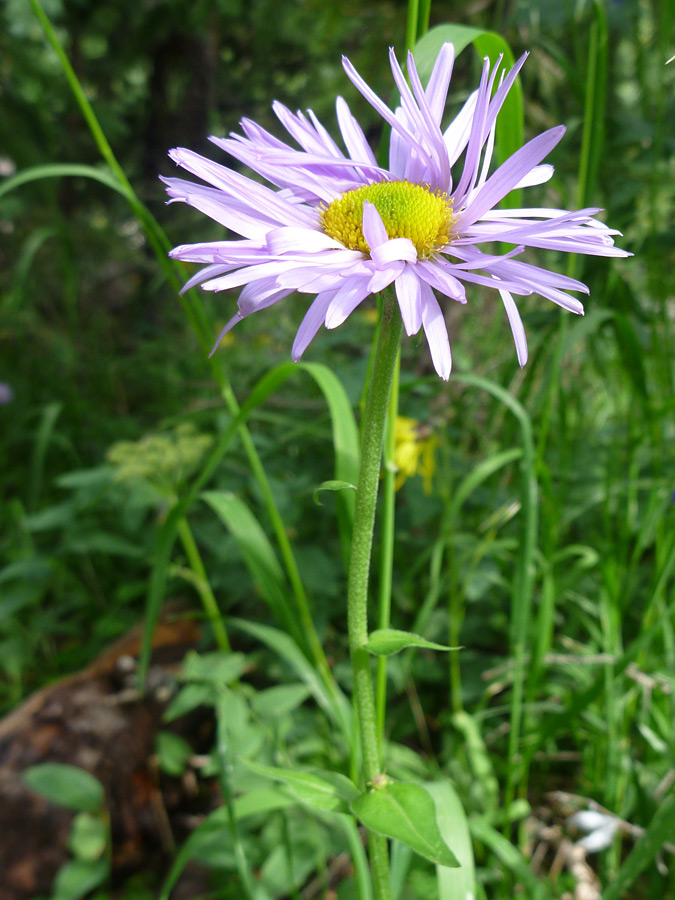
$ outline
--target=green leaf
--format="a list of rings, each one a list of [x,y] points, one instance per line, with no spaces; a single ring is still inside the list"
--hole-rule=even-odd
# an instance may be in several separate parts
[[[179,677],[181,681],[212,684],[222,687],[226,687],[239,679],[244,670],[246,663],[246,656],[241,653],[229,653],[218,651],[207,653],[199,653],[190,650],[185,657],[182,669]]]
[[[181,776],[185,770],[187,762],[193,754],[193,749],[185,739],[178,735],[165,731],[161,731],[156,734],[155,747],[158,758],[160,769],[168,775],[176,777]]]
[[[30,767],[23,771],[22,777],[32,790],[48,799],[52,803],[77,811],[96,812],[103,808],[105,797],[104,789],[99,780],[82,768],[60,763],[46,763]]]
[[[435,27],[423,36],[414,48],[414,54],[417,68],[423,83],[428,80],[440,48],[446,41],[453,43],[457,57],[468,44],[473,44],[479,57],[488,56],[493,67],[499,56],[503,54],[503,66],[508,70],[514,65],[514,56],[508,43],[497,33],[464,25],[454,24],[443,24]],[[496,129],[496,151],[498,162],[502,163],[523,145],[524,122],[524,108],[522,90],[518,77],[511,88],[504,102],[497,120]],[[512,191],[504,200],[505,205],[517,207],[521,206],[520,197],[521,191]]]
[[[109,863],[106,859],[86,860],[77,859],[69,862],[60,869],[54,881],[52,900],[79,900],[105,881],[109,875]]]
[[[312,377],[323,393],[330,411],[335,459],[335,480],[347,484],[357,484],[360,466],[360,438],[351,404],[341,383],[332,370],[324,365],[312,363],[303,363],[301,368]],[[355,494],[351,491],[341,491],[338,495],[339,524],[344,553],[345,546],[350,544],[355,501]]]
[[[251,816],[258,815],[285,808],[297,804],[297,799],[278,787],[252,790],[235,798],[233,806],[235,819],[239,821]],[[225,822],[225,814],[222,818]]]
[[[442,651],[447,651],[460,648],[453,648],[429,641],[422,637],[413,633],[394,629],[379,629],[370,633],[368,641],[364,647],[372,654],[378,656],[386,656],[395,654],[409,647],[418,647]]]
[[[80,860],[96,860],[103,856],[109,841],[109,829],[106,823],[100,816],[87,812],[81,812],[73,820],[68,839],[68,846],[73,855]]]
[[[343,812],[348,812],[348,805],[359,798],[359,791],[350,779],[340,773],[322,770],[305,771],[294,769],[286,769],[269,766],[249,760],[242,760],[243,764],[253,772],[281,783],[291,788],[302,802],[319,809]]]
[[[429,30],[417,43],[413,52],[418,73],[423,83],[429,80],[436,59],[444,43],[448,42],[453,43],[456,57],[469,45],[486,32],[482,29],[465,25],[450,23],[445,23],[437,26]]]
[[[317,505],[323,505],[318,497],[319,493],[323,491],[329,491],[338,492],[347,489],[356,491],[356,485],[348,482],[335,480],[329,480],[323,482],[314,492],[313,496],[314,500]]]
[[[309,697],[311,692],[305,684],[289,684],[276,686],[256,693],[252,699],[251,704],[252,711],[262,719],[281,717],[295,710]]]
[[[435,804],[427,790],[420,785],[402,782],[390,782],[384,786],[371,789],[360,795],[352,804],[352,811],[366,827],[379,834],[402,841],[423,857],[437,864],[450,867],[458,866],[459,862],[444,840],[437,824]]]
[[[182,688],[171,701],[164,713],[163,720],[170,722],[186,714],[199,706],[211,706],[215,705],[217,694],[216,688],[212,684],[202,683],[191,683]]]
[[[438,900],[467,900],[476,896],[475,867],[471,835],[463,806],[453,786],[447,781],[426,783],[425,787],[434,800],[438,826],[445,843],[452,846],[459,862],[459,867],[451,868],[444,866],[437,866]]]

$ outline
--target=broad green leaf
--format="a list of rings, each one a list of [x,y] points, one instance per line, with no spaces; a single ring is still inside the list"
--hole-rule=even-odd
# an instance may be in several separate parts
[[[352,725],[351,711],[348,701],[336,685],[334,694],[330,693],[314,667],[299,649],[295,642],[284,632],[266,625],[232,617],[227,624],[233,628],[238,628],[261,641],[286,661],[293,669],[298,677],[306,684],[315,700],[341,729],[345,740],[349,745]]]
[[[179,679],[185,682],[197,682],[210,683],[220,686],[226,687],[237,681],[243,672],[246,664],[246,656],[241,653],[230,653],[218,651],[207,653],[199,653],[190,650],[185,657]]]
[[[323,482],[313,493],[314,500],[317,505],[322,505],[322,504],[318,496],[320,492],[325,491],[339,492],[345,490],[357,490],[356,485],[347,482],[335,480],[329,480]]]
[[[66,863],[58,872],[54,882],[52,900],[79,900],[88,894],[95,888],[102,884],[108,877],[110,869],[108,861],[104,859],[88,860],[77,859]]]
[[[260,869],[260,882],[269,895],[276,898],[298,896],[298,890],[316,869],[318,855],[320,851],[321,830],[308,825],[304,836],[298,835],[289,838],[289,845],[278,843],[272,848]],[[321,848],[325,854],[325,848]]]
[[[454,868],[443,866],[437,866],[437,874],[439,891],[438,900],[472,900],[476,895],[474,855],[468,823],[460,800],[453,786],[447,781],[426,783],[425,787],[432,797],[436,806],[436,816],[440,832],[446,844],[452,846],[460,865]]]
[[[619,900],[626,895],[644,869],[653,862],[654,858],[660,853],[664,843],[672,840],[675,829],[675,790],[671,789],[670,793],[664,800],[655,813],[645,831],[637,841],[629,854],[602,895],[602,900]]]
[[[311,693],[308,687],[303,684],[290,684],[288,685],[279,685],[256,693],[251,701],[252,711],[262,719],[273,718],[283,716],[293,711],[305,701]]]
[[[422,856],[437,864],[452,867],[459,866],[457,859],[445,842],[437,824],[435,804],[427,790],[420,785],[402,782],[393,782],[381,787],[372,788],[359,796],[352,804],[352,811],[366,827],[382,835],[402,841]]]
[[[81,860],[97,860],[104,854],[109,841],[109,827],[101,817],[88,812],[80,812],[73,820],[68,838],[68,846],[74,856]]]
[[[168,775],[176,777],[181,776],[185,770],[187,762],[193,754],[193,749],[184,738],[171,732],[161,731],[156,734],[155,747],[158,758],[160,769]]]
[[[281,783],[293,789],[301,801],[320,809],[347,812],[349,804],[359,798],[359,792],[355,785],[345,776],[340,773],[322,770],[306,771],[273,767],[247,760],[242,760],[243,764],[253,772]]]
[[[199,706],[211,706],[215,704],[217,694],[214,686],[206,683],[191,683],[182,688],[172,699],[163,716],[165,721],[170,722],[186,714]]]
[[[100,781],[87,771],[75,766],[58,763],[45,763],[30,767],[23,771],[22,777],[33,791],[43,796],[53,803],[75,811],[96,812],[103,807],[105,799],[104,789]]]
[[[447,42],[453,43],[456,57],[470,44],[486,33],[483,29],[465,25],[450,23],[446,23],[437,26],[429,30],[417,43],[413,52],[418,73],[423,83],[427,82],[432,72],[434,63],[443,44]]]
[[[435,27],[420,39],[414,49],[415,60],[422,82],[426,83],[431,73],[434,62],[442,45],[448,41],[454,44],[456,56],[460,54],[465,47],[472,43],[479,57],[489,57],[491,64],[495,64],[499,56],[503,54],[503,67],[507,70],[514,65],[514,56],[507,42],[497,33],[464,25],[454,24],[443,24]],[[496,132],[496,154],[500,165],[524,144],[524,108],[522,90],[518,77],[508,93],[497,119]],[[511,192],[505,200],[506,205],[520,207],[521,190]]]
[[[386,656],[395,654],[409,647],[418,647],[441,651],[448,651],[452,649],[458,649],[435,643],[413,633],[394,629],[379,629],[370,633],[368,642],[365,646],[370,653],[377,656]]]
[[[251,816],[268,813],[272,811],[286,808],[297,804],[297,799],[286,792],[282,789],[270,787],[271,788],[251,790],[234,799],[234,818],[239,821]],[[225,821],[225,815],[222,820]]]

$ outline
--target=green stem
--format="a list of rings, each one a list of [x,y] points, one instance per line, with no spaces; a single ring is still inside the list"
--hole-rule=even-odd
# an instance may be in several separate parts
[[[389,290],[383,296],[380,325],[363,423],[361,465],[356,498],[347,596],[349,644],[353,672],[354,690],[360,730],[363,778],[366,784],[373,782],[381,772],[380,755],[370,656],[366,647],[368,639],[368,584],[383,440],[390,391],[402,330],[402,322],[393,292]],[[391,900],[391,889],[386,838],[370,833],[369,843],[375,900]]]
[[[405,46],[407,51],[412,51],[418,38],[419,1],[420,0],[408,0]]]
[[[211,625],[218,648],[226,652],[230,652],[231,648],[224,622],[214,595],[195,540],[186,518],[182,518],[178,525],[177,530],[188,560],[189,566],[195,576],[195,584],[204,608],[207,618]]]

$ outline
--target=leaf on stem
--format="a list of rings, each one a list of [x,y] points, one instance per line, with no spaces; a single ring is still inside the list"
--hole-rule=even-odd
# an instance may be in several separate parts
[[[444,841],[437,823],[435,804],[427,790],[419,784],[387,781],[383,786],[376,786],[362,794],[352,802],[351,808],[354,813],[367,828],[386,837],[396,839],[406,844],[423,857],[439,865],[454,867],[460,866],[457,858]]]
[[[461,649],[457,647],[451,647],[432,642],[414,633],[393,629],[379,629],[370,633],[368,641],[364,647],[372,654],[378,656],[386,656],[398,653],[402,650],[411,647],[417,647],[441,651],[447,651]]]

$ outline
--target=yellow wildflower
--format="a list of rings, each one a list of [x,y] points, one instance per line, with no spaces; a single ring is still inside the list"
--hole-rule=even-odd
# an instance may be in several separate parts
[[[398,416],[395,425],[395,442],[394,461],[397,471],[395,490],[399,490],[407,478],[418,474],[423,477],[424,492],[430,495],[432,488],[432,480],[435,469],[435,450],[437,443],[435,436],[415,419]]]

